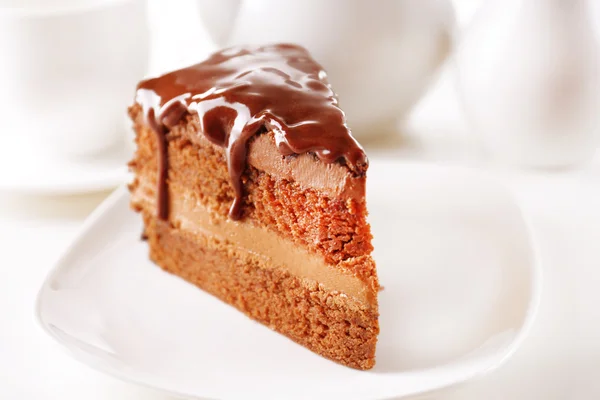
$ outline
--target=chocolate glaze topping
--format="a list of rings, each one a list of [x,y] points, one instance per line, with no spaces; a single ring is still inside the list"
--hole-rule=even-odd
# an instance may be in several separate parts
[[[212,55],[204,62],[141,82],[138,86],[136,100],[143,108],[147,122],[157,135],[159,148],[158,212],[161,219],[168,219],[167,173],[168,169],[167,132],[189,113],[198,113],[202,134],[212,143],[225,148],[231,182],[235,192],[235,198],[230,210],[230,218],[240,219],[243,200],[243,186],[241,177],[246,167],[247,143],[252,136],[262,131],[274,131],[277,146],[282,156],[312,152],[325,163],[342,162],[357,176],[366,172],[368,161],[362,148],[352,136],[346,124],[344,113],[339,107],[336,95],[332,90],[322,67],[312,59],[305,49],[296,45],[280,44],[262,47],[239,47],[227,49]]]

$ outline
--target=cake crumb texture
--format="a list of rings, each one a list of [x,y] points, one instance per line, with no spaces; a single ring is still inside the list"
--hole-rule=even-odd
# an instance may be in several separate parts
[[[180,230],[144,211],[143,216],[149,243],[151,259],[165,270],[181,277],[238,309],[251,318],[262,323],[315,352],[327,358],[357,369],[371,369],[375,362],[375,348],[379,330],[376,310],[337,292],[326,291],[317,284],[291,275],[285,271],[265,265],[261,257],[236,248],[233,244],[200,234],[192,234]]]
[[[375,348],[379,331],[377,295],[379,287],[372,251],[370,227],[366,221],[366,205],[364,199],[331,198],[310,187],[302,187],[293,181],[274,176],[248,165],[242,177],[245,191],[242,222],[269,230],[324,259],[324,268],[333,268],[353,275],[363,282],[367,301],[361,301],[344,293],[327,289],[315,282],[292,274],[281,265],[274,265],[270,259],[237,247],[234,243],[200,232],[191,232],[181,228],[174,219],[164,220],[158,218],[156,209],[133,199],[132,208],[142,214],[151,259],[163,269],[188,281],[240,310],[251,318],[264,324],[324,357],[357,369],[371,369],[375,362]],[[190,114],[168,132],[168,180],[169,196],[189,196],[206,208],[218,220],[226,219],[234,198],[224,150],[204,140],[197,140],[199,129],[197,117]],[[139,104],[129,109],[136,133],[137,150],[130,166],[135,178],[129,189],[152,199],[157,191],[146,185],[157,182],[157,137],[146,124]]]
[[[373,261],[358,265],[350,260],[362,256],[369,256],[372,251],[370,227],[366,220],[366,203],[353,200],[331,199],[310,188],[302,188],[294,182],[283,179],[275,179],[268,174],[249,166],[243,176],[244,186],[246,193],[243,220],[268,229],[274,230],[303,247],[322,256],[326,262],[335,265],[347,260],[353,266],[352,272],[362,279],[378,285]],[[234,197],[223,149],[208,143],[192,143],[189,138],[198,135],[199,126],[194,116],[189,116],[187,120],[172,129],[168,135],[169,147],[169,169],[168,182],[188,189],[207,208],[226,218]],[[137,104],[129,110],[137,132],[137,151],[134,159],[130,165],[133,172],[138,176],[143,176],[155,182],[157,174],[157,145],[154,133],[145,125],[141,109]]]

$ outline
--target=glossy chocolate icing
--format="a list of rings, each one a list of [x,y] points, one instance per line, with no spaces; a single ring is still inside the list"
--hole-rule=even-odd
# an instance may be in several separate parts
[[[272,131],[279,151],[283,156],[312,152],[325,163],[340,162],[345,164],[354,175],[361,175],[366,171],[368,160],[362,148],[352,136],[346,124],[344,113],[338,106],[336,94],[332,91],[322,67],[312,59],[305,49],[296,45],[281,44],[262,47],[239,47],[227,49],[212,55],[204,62],[141,82],[138,86],[136,100],[143,108],[147,122],[157,135],[159,148],[158,210],[160,219],[168,219],[167,173],[168,169],[167,132],[189,113],[198,113],[201,133],[211,142],[226,149],[228,167],[235,198],[230,210],[230,218],[240,219],[243,200],[243,186],[241,178],[247,163],[247,141],[259,132]]]

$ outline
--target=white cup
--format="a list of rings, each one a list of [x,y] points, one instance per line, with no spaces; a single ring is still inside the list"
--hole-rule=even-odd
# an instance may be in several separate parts
[[[62,157],[89,156],[115,146],[124,136],[124,118],[127,106],[132,102],[136,84],[146,73],[148,58],[148,35],[145,0],[0,0],[0,120],[2,124],[1,135],[17,135],[26,140],[32,149]]]

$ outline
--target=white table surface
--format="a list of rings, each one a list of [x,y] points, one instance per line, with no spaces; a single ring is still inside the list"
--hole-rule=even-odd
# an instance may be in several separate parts
[[[544,273],[544,290],[538,317],[529,337],[507,365],[478,381],[425,397],[442,400],[541,400],[600,399],[600,159],[584,169],[549,173],[512,170],[483,162],[462,125],[457,103],[449,80],[445,76],[414,112],[400,150],[387,150],[401,157],[447,164],[468,165],[489,170],[509,185],[532,218],[542,257]],[[35,295],[53,262],[74,237],[84,218],[108,193],[81,196],[33,198],[0,193],[0,247],[2,259],[0,266],[0,399],[165,399],[161,395],[105,376],[73,360],[36,325],[33,316]]]

